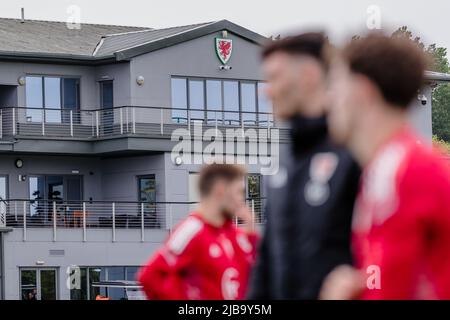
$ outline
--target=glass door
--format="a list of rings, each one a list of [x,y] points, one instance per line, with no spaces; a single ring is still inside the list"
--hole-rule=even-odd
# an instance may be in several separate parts
[[[40,281],[38,294],[39,300],[56,300],[57,298],[57,286],[56,273],[56,269],[40,269],[39,272],[40,277],[39,278]]]
[[[247,176],[246,187],[246,196],[249,202],[249,205],[253,207],[255,214],[255,223],[259,223],[263,221],[262,213],[263,207],[262,209],[261,190],[261,175],[257,174],[250,174]]]
[[[138,177],[139,201],[144,203],[144,213],[145,225],[148,227],[154,227],[156,228],[160,226],[157,214],[156,201],[156,183],[155,174],[150,174],[152,175],[140,176]]]
[[[25,268],[20,270],[20,280],[21,300],[57,300],[57,268]]]
[[[30,224],[41,224],[50,223],[52,220],[53,202],[56,202],[58,216],[65,224],[67,214],[72,214],[76,210],[81,210],[82,190],[82,176],[78,175],[69,175],[65,176],[59,175],[45,175],[41,176],[29,176],[30,218]],[[67,201],[68,205],[64,205]]]
[[[101,94],[100,100],[102,112],[101,113],[101,122],[103,129],[103,134],[109,134],[113,132],[113,120],[114,122],[113,115],[113,80],[104,81],[100,82],[100,96]]]

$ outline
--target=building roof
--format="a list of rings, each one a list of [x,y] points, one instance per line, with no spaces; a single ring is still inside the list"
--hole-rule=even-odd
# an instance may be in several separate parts
[[[16,19],[0,18],[0,51],[7,52],[22,52],[39,54],[46,53],[62,54],[83,55],[91,56],[102,36],[118,33],[129,32],[148,29],[149,28],[109,25],[89,24],[82,24],[80,29],[69,29],[64,22],[45,21],[33,20],[26,20],[22,23],[20,19]]]
[[[111,55],[116,52],[139,46],[143,44],[173,36],[175,35],[211,24],[211,22],[204,23],[160,29],[154,29],[118,34],[114,34],[103,36],[101,43],[100,41],[93,55],[98,57]]]
[[[255,43],[261,44],[265,42],[267,38],[226,20],[160,29],[141,27],[93,24],[81,24],[81,29],[69,29],[65,22],[11,19],[7,18],[0,18],[0,59],[6,60],[37,61],[57,61],[67,63],[94,63],[127,60],[135,56],[187,41],[209,34],[223,30],[227,30]]]
[[[426,71],[425,74],[426,81],[427,80],[434,82],[450,82],[450,74],[443,73],[431,71]]]

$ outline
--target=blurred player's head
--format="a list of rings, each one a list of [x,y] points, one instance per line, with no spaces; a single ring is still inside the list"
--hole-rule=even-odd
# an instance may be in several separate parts
[[[350,42],[336,58],[331,67],[330,74],[330,107],[328,111],[329,130],[332,136],[337,142],[351,145],[353,140],[362,132],[382,130],[396,119],[406,119],[406,112],[410,104],[423,84],[426,59],[421,49],[415,43],[403,38],[394,38],[379,34],[371,34],[365,37]]]
[[[245,186],[244,182],[245,170],[240,166],[228,164],[212,164],[206,166],[201,170],[199,178],[199,189],[201,201],[212,204],[219,209],[219,213],[223,215],[227,218],[232,218],[238,209],[242,207],[245,203]]]
[[[323,101],[327,64],[326,54],[327,40],[325,36],[321,33],[307,33],[299,35],[288,37],[281,40],[271,42],[263,49],[263,70],[268,83],[266,93],[273,103],[274,113],[277,118],[282,120],[286,120],[291,118],[298,114],[305,117],[315,117],[322,116],[324,112],[323,105]]]

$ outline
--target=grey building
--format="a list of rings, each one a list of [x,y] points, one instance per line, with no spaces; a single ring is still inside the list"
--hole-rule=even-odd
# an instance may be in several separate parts
[[[264,84],[259,65],[260,45],[268,39],[226,20],[200,24],[161,29],[89,24],[82,24],[78,30],[61,22],[7,19],[0,19],[0,292],[3,299],[28,299],[34,295],[39,299],[92,299],[105,291],[91,286],[92,282],[103,280],[133,280],[138,267],[142,265],[178,221],[184,217],[197,198],[194,187],[199,165],[171,152],[180,141],[173,139],[174,130],[181,129],[193,139],[193,153],[201,152],[209,143],[201,139],[208,131],[221,134],[230,129],[238,135],[232,141],[244,138],[244,148],[233,147],[231,154],[240,155],[246,162],[252,154],[252,134],[266,134],[267,143],[282,147],[286,140],[286,129],[274,122],[270,112],[270,105],[263,95]],[[263,220],[261,212],[264,204],[264,177],[261,173],[262,163],[250,162],[247,183],[247,196],[259,223]],[[425,106],[419,99],[413,109],[413,121],[428,140],[431,136],[431,92],[429,87],[423,94],[428,98]],[[117,299],[124,295],[120,289],[110,289],[107,294]],[[429,74],[430,81],[434,83],[441,75]]]

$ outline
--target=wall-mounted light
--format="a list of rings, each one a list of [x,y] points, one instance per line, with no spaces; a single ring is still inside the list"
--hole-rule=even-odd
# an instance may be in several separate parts
[[[46,262],[42,260],[38,260],[34,263],[37,265],[44,265],[45,263]]]
[[[222,36],[223,38],[227,38],[228,36],[228,31],[227,30],[223,30],[222,32]]]
[[[20,169],[21,168],[23,167],[23,160],[21,159],[16,159],[14,163],[16,168]]]
[[[26,78],[24,76],[20,76],[18,79],[18,83],[20,86],[24,86],[26,83]]]
[[[136,79],[136,83],[140,86],[141,86],[143,85],[145,80],[143,76],[138,76]]]
[[[179,156],[177,156],[174,160],[175,165],[179,166],[184,163],[183,162],[183,161],[181,157]]]

